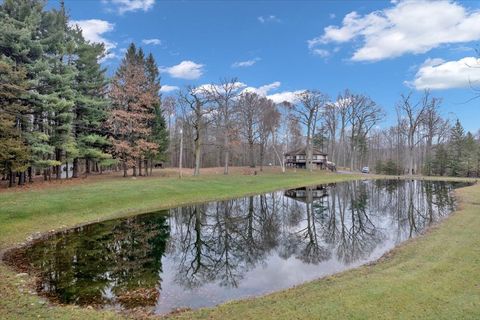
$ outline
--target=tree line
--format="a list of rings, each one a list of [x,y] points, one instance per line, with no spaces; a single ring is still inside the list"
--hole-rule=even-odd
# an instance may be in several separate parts
[[[241,82],[235,78],[223,80],[216,84],[186,87],[176,95],[167,98],[170,108],[165,110],[169,118],[170,138],[170,161],[172,165],[178,164],[180,132],[187,138],[182,160],[198,174],[201,167],[224,166],[224,172],[228,174],[228,165],[257,167],[271,164],[284,167],[283,155],[286,151],[306,146],[307,159],[312,159],[312,153],[314,149],[328,153],[329,160],[335,162],[337,166],[351,170],[359,170],[366,165],[378,173],[393,174],[411,174],[462,176],[478,176],[480,172],[480,136],[465,131],[458,119],[449,119],[441,114],[442,99],[434,96],[428,90],[418,94],[410,93],[401,95],[395,106],[396,120],[393,125],[381,128],[380,124],[385,120],[386,114],[383,108],[367,95],[345,90],[333,101],[326,94],[316,90],[307,90],[297,93],[293,100],[276,103],[256,92],[243,87]]]
[[[396,107],[397,113],[397,123],[390,127],[373,131],[369,144],[370,152],[369,163],[378,173],[393,174],[416,174],[446,176],[459,176],[478,177],[480,173],[480,136],[470,132],[466,132],[458,119],[449,119],[441,115],[440,108],[443,100],[437,97],[433,97],[429,91],[425,91],[420,97],[415,98],[412,94],[402,95]]]
[[[4,179],[8,179],[10,186],[17,182],[20,186],[31,180],[35,174],[43,174],[45,180],[51,179],[52,175],[58,179],[64,175],[69,178],[69,167],[73,168],[71,177],[78,177],[81,170],[85,173],[121,166],[126,173],[126,168],[133,168],[133,175],[148,175],[155,160],[162,159],[166,151],[168,135],[161,107],[159,73],[153,55],[145,55],[141,48],[131,45],[112,79],[107,79],[106,70],[99,62],[105,55],[105,45],[86,41],[79,27],[70,25],[63,1],[59,9],[44,10],[44,1],[32,0],[6,0],[0,7],[0,104],[0,170]]]

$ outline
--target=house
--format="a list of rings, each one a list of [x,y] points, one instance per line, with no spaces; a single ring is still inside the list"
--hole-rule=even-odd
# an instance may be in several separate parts
[[[312,186],[294,189],[286,190],[284,193],[285,196],[292,198],[298,201],[305,202],[310,202],[314,200],[323,198],[328,197],[328,190],[331,185],[319,185],[317,186]]]
[[[306,168],[306,148],[304,147],[299,149],[293,150],[285,154],[285,165],[288,167],[302,168]],[[328,159],[327,154],[313,147],[312,158],[312,163],[318,168],[323,169],[327,169],[327,165]]]

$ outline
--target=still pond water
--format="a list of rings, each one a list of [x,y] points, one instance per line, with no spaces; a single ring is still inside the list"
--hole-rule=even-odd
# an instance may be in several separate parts
[[[129,218],[96,223],[56,234],[27,248],[24,256],[39,276],[38,291],[59,302],[127,309],[137,307],[145,307],[157,313],[165,313],[178,308],[195,308],[214,305],[229,300],[265,294],[361,265],[374,260],[403,241],[415,236],[431,224],[441,219],[454,210],[455,203],[451,190],[463,184],[442,182],[377,180],[379,181],[358,181],[316,186],[271,193],[225,201],[212,202],[150,213]]]

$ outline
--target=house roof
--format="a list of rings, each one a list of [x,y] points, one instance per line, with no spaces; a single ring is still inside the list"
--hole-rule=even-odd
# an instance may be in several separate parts
[[[284,154],[287,156],[306,155],[306,147],[303,147],[301,148],[290,151]],[[327,153],[325,153],[316,148],[313,148],[312,153],[312,155],[322,155],[327,156]]]

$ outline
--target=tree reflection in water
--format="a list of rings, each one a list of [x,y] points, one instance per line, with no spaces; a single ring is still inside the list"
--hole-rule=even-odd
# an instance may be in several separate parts
[[[154,306],[159,313],[178,307],[195,307],[212,305],[223,301],[277,290],[373,260],[400,242],[412,237],[453,210],[454,202],[450,192],[456,184],[442,182],[377,180],[373,181],[361,181],[302,188],[232,200],[193,205],[129,218],[98,223],[54,235],[25,249],[25,256],[40,275],[39,291],[61,302],[68,303],[120,306],[124,308]]]

